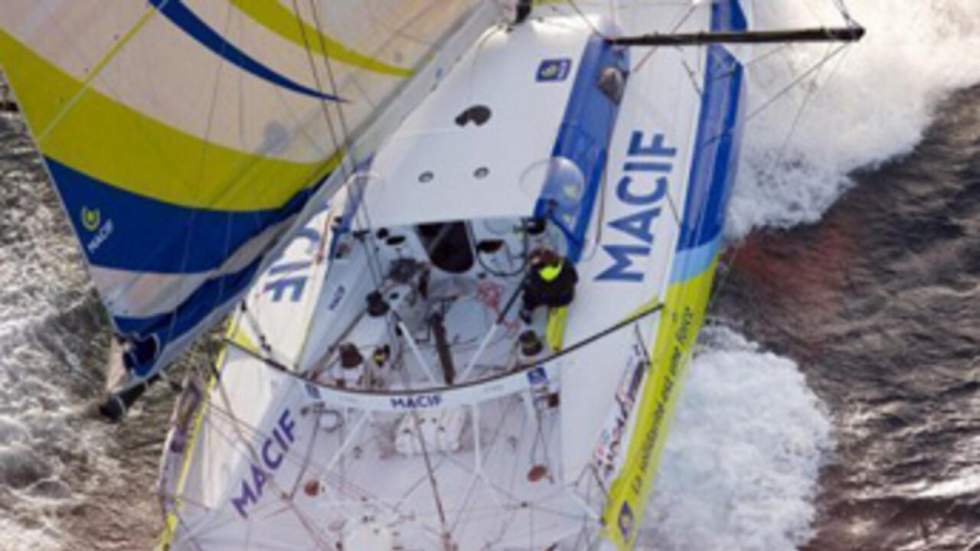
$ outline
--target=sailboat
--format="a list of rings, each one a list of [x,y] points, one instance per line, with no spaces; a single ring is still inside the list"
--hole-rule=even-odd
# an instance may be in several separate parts
[[[495,2],[318,2],[153,0],[127,3],[105,18],[93,0],[59,4],[24,0],[0,9],[0,57],[83,249],[121,345],[121,377],[108,404],[116,415],[196,337],[230,313],[223,351],[213,367],[185,379],[162,458],[159,495],[165,518],[162,550],[273,549],[415,550],[633,549],[671,414],[708,300],[720,251],[725,208],[735,175],[744,116],[745,65],[751,43],[779,40],[856,40],[861,27],[762,32],[750,30],[750,2],[629,3],[630,34],[616,6],[582,10],[574,2],[506,5]],[[571,273],[573,285],[559,303],[529,304],[530,280]]]

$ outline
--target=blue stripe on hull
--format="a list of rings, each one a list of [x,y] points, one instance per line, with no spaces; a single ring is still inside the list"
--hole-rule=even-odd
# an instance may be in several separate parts
[[[721,234],[718,234],[714,239],[697,247],[677,251],[669,281],[673,284],[686,281],[699,275],[709,268],[717,255],[721,244]]]
[[[708,50],[702,103],[680,237],[677,246],[677,251],[694,250],[719,241],[724,225],[725,212],[735,176],[739,153],[742,112],[741,98],[743,83],[743,67],[723,46],[711,45]],[[712,6],[712,30],[744,30],[747,24],[745,16],[737,0],[718,0]],[[675,273],[689,274],[690,270],[683,266],[675,267]],[[684,258],[678,258],[678,262],[684,263]]]
[[[146,0],[170,21],[188,35],[215,54],[245,71],[269,82],[294,92],[324,100],[344,101],[333,95],[325,94],[300,84],[277,72],[253,58],[229,42],[216,31],[210,27],[187,7],[182,0]],[[277,1],[275,0],[254,0],[258,1]]]
[[[580,197],[569,197],[560,178],[551,178],[545,184],[535,207],[535,216],[542,217],[550,214],[550,219],[560,227],[568,240],[567,258],[576,263],[580,257],[586,233],[605,168],[609,145],[620,107],[603,94],[597,85],[601,70],[609,66],[617,66],[628,74],[629,50],[608,45],[601,37],[593,36],[589,40],[581,58],[567,106],[552,153],[552,157],[570,160],[580,170],[585,180]]]
[[[282,222],[298,212],[307,201],[314,187],[299,192],[280,208],[273,210],[233,212],[188,208],[169,204],[121,190],[73,169],[51,158],[45,158],[77,233],[83,241],[83,248],[92,265],[135,272],[178,273],[197,273],[218,268],[235,250],[270,226]],[[99,234],[99,229],[87,229],[81,213],[83,209],[99,211],[102,223],[111,220],[111,231],[95,248],[91,245]]]

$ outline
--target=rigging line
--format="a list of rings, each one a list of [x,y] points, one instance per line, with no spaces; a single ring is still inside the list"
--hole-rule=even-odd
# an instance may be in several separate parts
[[[317,32],[320,47],[330,86],[337,94],[339,91],[333,69],[324,40],[323,28],[320,22],[319,11],[316,6],[314,0],[309,0],[309,2]],[[345,160],[347,165],[353,163],[353,154],[350,150],[352,145],[350,138],[351,138],[349,130],[344,113],[343,107],[338,101],[335,107],[337,111],[340,123],[343,141],[343,156],[341,162],[342,175],[346,179],[347,176],[353,172],[353,166],[345,166]]]
[[[269,343],[266,335],[258,320],[252,312],[248,305],[247,297],[240,301],[240,315],[248,324],[255,333],[258,338],[260,349],[271,357],[274,351]],[[236,333],[230,333],[233,335]]]
[[[367,185],[366,177],[363,179],[355,176],[354,181],[351,186],[351,191],[357,192],[357,197],[353,215],[355,221],[362,226],[362,233],[360,237],[356,237],[364,248],[366,258],[373,280],[374,285],[378,290],[384,285],[384,271],[375,244],[375,234],[366,203]],[[349,192],[347,200],[351,200]]]
[[[697,10],[698,6],[697,4],[692,4],[692,5],[671,29],[670,33],[675,33],[693,14]],[[631,72],[636,72],[640,70],[658,50],[660,46],[653,46],[637,63],[631,70]]]
[[[544,417],[541,411],[535,403],[532,389],[528,389],[527,396],[531,403],[534,414],[532,421],[534,424],[533,433],[534,431],[533,442],[530,449],[530,465],[536,465],[539,444],[542,450],[541,454],[546,465],[550,468],[552,467],[547,451],[548,443],[548,439],[545,435],[545,429],[543,421]],[[549,479],[551,473],[549,471]]]
[[[222,50],[215,74],[214,83],[208,109],[204,135],[202,137],[202,145],[198,164],[196,181],[200,182],[207,166],[208,152],[211,146],[210,137],[213,128],[219,88],[221,83],[222,72],[226,64],[226,58],[224,50],[228,43],[226,42],[221,45]],[[193,210],[186,225],[187,231],[184,240],[184,250],[181,264],[180,273],[186,273],[190,256],[192,231],[197,214],[197,210]],[[168,342],[173,338],[179,318],[179,304],[174,310],[166,338]],[[225,258],[230,248],[231,236],[231,213],[226,215],[226,231],[224,247]],[[213,308],[221,304],[225,279],[220,277],[219,290],[215,297]],[[232,7],[229,3],[225,16],[225,22],[223,33],[227,36],[231,19]],[[180,279],[178,296],[184,295],[188,283],[187,279]],[[157,354],[162,354],[162,347]]]
[[[516,364],[511,371],[476,381],[461,383],[450,386],[416,389],[377,391],[368,391],[349,388],[342,389],[313,380],[291,370],[274,360],[265,357],[227,338],[225,342],[260,362],[267,368],[276,370],[283,375],[331,392],[338,392],[356,394],[368,394],[390,396],[398,396],[417,393],[424,391],[440,391],[450,389],[458,389],[483,384],[511,376],[517,373],[527,371],[542,364],[550,362],[591,344],[635,322],[657,313],[663,309],[664,303],[657,303],[640,311],[609,327],[582,339],[557,352],[529,364]]]
[[[853,43],[845,43],[840,45],[815,64],[784,87],[773,96],[766,100],[763,104],[752,111],[746,118],[744,122],[748,122],[783,96],[805,79],[818,70],[832,59],[848,48]]]
[[[306,29],[299,10],[297,0],[292,0],[293,7],[303,44],[306,51],[312,74],[317,91],[323,96],[323,87],[306,33]],[[339,152],[338,142],[333,122],[330,116],[329,109],[324,98],[321,97],[319,103],[332,141],[335,154]],[[331,91],[336,94],[336,90]]]
[[[780,163],[785,155],[787,147],[795,133],[804,112],[807,106],[813,97],[815,92],[819,89],[819,78],[822,68],[813,74],[813,85],[809,87],[798,109],[797,109],[786,136],[781,145],[777,155],[774,159],[769,171],[770,173],[774,173]],[[838,59],[838,68],[843,56]],[[830,47],[827,48],[829,53]]]
[[[441,532],[442,541],[445,551],[452,551],[451,535],[447,521],[443,503],[440,494],[426,443],[426,439],[423,434],[418,411],[413,410],[411,414],[413,418],[415,429],[421,449],[425,466],[437,511],[442,533]]]
[[[741,66],[743,69],[754,65],[778,53],[790,48],[793,44],[789,42],[778,45],[762,54],[758,55],[747,61],[741,62]],[[713,77],[709,82],[714,82],[732,76],[736,72],[734,68],[730,70],[723,71]]]
[[[593,23],[578,6],[576,0],[566,0],[566,1],[578,15],[591,29],[593,33],[597,36],[604,38],[609,38],[599,31],[599,30]]]
[[[236,433],[237,438],[243,443],[251,458],[253,465],[261,464],[258,452],[250,440],[246,439],[242,433],[240,426],[243,422],[238,419],[234,412],[229,398],[223,382],[214,366],[211,366],[213,371],[220,397],[224,404],[227,410],[227,414],[231,416],[234,422],[233,427]],[[320,546],[318,539],[319,534],[309,525],[309,521],[296,507],[291,501],[284,501],[287,506],[307,532],[312,535],[315,543]],[[263,470],[263,474],[265,474],[269,483],[282,495],[282,489],[271,474]],[[326,542],[322,545],[328,545]]]
[[[849,47],[852,43],[846,43],[839,46],[832,52],[820,60],[789,83],[751,112],[744,119],[742,125],[744,125],[755,118],[771,105],[784,96],[801,82]],[[733,129],[727,129],[706,140],[702,147],[729,136],[733,131]]]
[[[184,527],[185,531],[192,534],[186,538],[191,543],[197,551],[204,551],[200,544],[197,540],[197,536],[193,534],[191,525],[185,520],[181,514],[177,513],[175,515],[178,522]]]
[[[445,454],[441,456],[446,463],[453,465],[463,471],[480,477],[486,485],[492,496],[501,498],[510,503],[499,503],[496,507],[507,510],[507,506],[521,505],[528,501],[515,492],[514,488],[516,484],[518,461],[517,454],[513,454],[515,458],[514,468],[511,472],[511,480],[509,486],[505,487],[501,483],[491,480],[484,475],[480,475],[470,468],[458,458],[450,454]],[[567,488],[563,485],[554,489],[553,493],[539,499],[538,501],[546,501],[555,495],[565,492]],[[498,427],[498,433],[502,430],[504,422],[513,411],[520,411],[521,408],[509,408],[501,418],[501,423]],[[521,437],[526,437],[525,430],[529,433],[531,429],[525,428],[530,424],[525,416],[522,426]],[[554,511],[542,506],[535,506],[528,503],[527,507],[536,507],[544,511],[550,511],[562,515],[567,513]]]
[[[204,138],[205,147],[202,152],[202,158],[198,178],[199,180],[204,171],[207,154],[207,148],[210,144],[209,140],[213,124],[215,108],[217,103],[218,89],[220,82],[221,70],[224,66],[223,60],[218,69],[218,74],[213,92],[208,118],[207,129]],[[232,233],[232,213],[226,215],[226,232],[223,250],[223,256],[227,258],[231,249]],[[226,282],[226,278],[222,277],[219,280],[219,285],[218,292],[214,300],[214,308],[219,307],[224,297],[224,293]],[[224,32],[225,35],[229,34],[228,29],[230,25],[232,10],[232,6],[230,2],[226,14],[226,22]],[[175,311],[174,319],[176,325],[176,313],[179,309]],[[190,232],[188,232],[188,240],[190,237]],[[186,257],[184,263],[186,268]]]
[[[241,432],[249,434],[251,438],[264,440],[269,439],[272,435],[253,425],[238,418],[229,410],[213,404],[209,407],[214,411],[214,420],[222,423],[216,423],[212,427],[216,434],[226,443],[232,445],[236,444],[234,437],[221,427],[238,428]],[[300,468],[312,466],[314,473],[319,477],[329,479],[335,476],[331,474],[332,465],[323,465],[319,463],[298,458],[293,454],[288,453],[283,455],[283,462]],[[371,495],[365,489],[357,487],[352,488],[358,492],[349,492],[356,497],[360,498]],[[331,463],[336,462],[331,459]]]
[[[236,443],[233,436],[224,431],[219,427],[237,424],[247,432],[251,433],[252,437],[258,439],[268,439],[271,435],[252,425],[237,418],[229,411],[213,404],[211,406],[214,412],[216,420],[221,420],[224,424],[215,425],[214,429],[217,435],[225,442],[232,445]],[[312,466],[312,471],[317,477],[322,478],[331,484],[335,484],[338,491],[352,496],[360,500],[368,497],[377,498],[365,489],[351,484],[337,483],[333,481],[339,476],[332,473],[332,466],[324,465],[311,461],[306,466]],[[304,467],[304,463],[290,454],[285,454],[282,460],[286,463],[300,468]]]
[[[461,463],[455,458],[448,454],[440,454],[444,461],[470,473],[476,481],[480,481],[487,485],[493,499],[498,504],[487,509],[495,512],[494,516],[484,518],[509,514],[503,506],[497,501],[495,493],[502,493],[507,500],[516,503],[521,500],[500,488],[487,479],[485,475],[469,469],[466,465]],[[449,530],[450,534],[455,532],[466,513],[470,513],[470,520],[481,520],[472,518],[473,514],[477,509],[467,508],[465,502],[458,510],[459,515]],[[409,488],[408,492],[403,495],[396,505],[397,508],[407,497],[416,488],[425,480],[425,475]],[[495,434],[492,438],[490,446],[493,447],[501,433],[503,423],[499,423]],[[509,415],[513,410],[508,410],[505,415]],[[471,486],[475,491],[475,486]]]
[[[293,499],[297,492],[304,477],[309,470],[312,460],[313,451],[317,443],[320,432],[322,416],[316,413],[314,425],[311,435],[309,444],[298,472],[295,476],[295,482],[292,489],[289,494],[289,499]]]
[[[852,17],[850,12],[846,5],[844,0],[835,0],[836,7],[843,17],[846,25],[851,26],[855,25],[856,23],[855,19]]]
[[[468,521],[474,520],[473,518],[479,509],[475,508],[468,508],[473,497],[478,485],[481,481],[480,475],[474,474],[469,481],[468,486],[462,501],[459,506],[455,520],[449,528],[452,533],[456,532],[457,528],[461,529],[466,527],[467,523],[460,525],[463,520],[464,516],[469,516]],[[488,507],[487,510],[495,510],[495,507]]]
[[[782,145],[778,154],[769,168],[768,172],[770,179],[782,161],[787,145],[791,140],[797,128],[797,124],[800,119],[810,100],[819,90],[819,85],[815,82],[816,87],[809,90],[805,100],[801,105],[794,118],[794,121]],[[742,244],[737,244],[727,264],[726,270],[721,275],[718,282],[710,296],[706,307],[706,311],[715,300],[716,296],[720,294],[728,282],[731,272],[731,267],[735,262],[742,249]],[[849,51],[838,58],[836,65],[832,68],[828,76],[828,81],[833,77],[843,64],[843,61]],[[814,80],[820,72],[816,72]]]
[[[489,440],[488,445],[483,445],[477,440],[479,431],[474,430],[474,467],[472,472],[474,483],[478,482],[486,484],[486,475],[483,468],[483,461],[490,453],[497,444],[506,421],[516,408],[509,408],[504,410],[503,414]],[[463,520],[463,515],[472,497],[472,492],[476,489],[474,484],[460,506],[460,512],[451,528],[454,532],[459,527]],[[500,502],[496,500],[493,487],[489,488],[491,497],[495,503],[487,509],[502,509]],[[480,423],[477,415],[479,404],[473,404],[474,415],[473,424]],[[471,515],[476,509],[468,509]],[[469,521],[475,520],[470,517]],[[479,465],[475,464],[479,460]]]
[[[803,5],[809,13],[818,24],[822,25],[825,23],[818,14],[814,10],[812,6],[810,1],[804,0],[802,3]]]
[[[767,52],[758,55],[749,60],[742,63],[743,68],[752,66],[791,47],[791,43],[785,43],[769,49]],[[728,71],[725,75],[730,74]]]
[[[398,26],[390,30],[390,34],[373,49],[365,51],[370,57],[381,58],[382,52],[394,43],[396,39],[402,39],[411,43],[426,46],[431,48],[434,44],[431,40],[417,37],[405,32],[411,26],[417,23],[419,19],[424,17],[437,6],[446,4],[441,0],[431,0],[418,11],[410,15]],[[384,16],[376,14],[375,5],[369,5],[369,9],[372,15],[372,23],[382,27],[389,27],[382,20]],[[499,13],[501,8],[499,4],[495,4]]]
[[[293,0],[293,6],[295,15],[316,87],[319,92],[323,93],[322,85],[306,32],[306,26],[299,11],[297,1]],[[329,106],[324,98],[321,98],[319,103],[333,144],[334,151],[330,157],[333,158],[340,154],[342,163],[345,154],[338,144],[335,126],[329,112]],[[325,219],[320,234],[320,248],[315,262],[317,267],[322,263],[324,248],[328,240],[329,229],[334,217],[328,215]],[[318,299],[312,294],[303,299],[308,313],[310,308],[315,308]],[[321,30],[318,26],[317,30],[319,37],[321,51],[325,57],[327,50]],[[306,349],[310,334],[308,329],[301,346],[299,360]],[[336,88],[331,91],[336,93]]]
[[[695,72],[682,56],[682,64],[693,88],[696,94],[703,99],[703,91],[697,82],[697,77]],[[666,196],[668,205],[675,224],[679,229],[682,225],[682,220],[677,206],[672,193],[668,190]],[[671,29],[671,33],[675,32],[688,21],[698,7],[697,3],[692,5],[679,19]],[[659,46],[654,46],[637,63],[630,72],[638,72],[652,57],[658,50]]]
[[[341,161],[341,177],[345,181],[355,172],[356,166],[354,158],[353,145],[343,106],[339,102],[334,106],[337,112],[343,139],[343,145]],[[309,0],[310,6],[320,42],[323,60],[331,87],[335,92],[339,92],[332,64],[323,41],[324,34],[319,15],[313,0]],[[365,195],[367,182],[363,181],[361,185],[359,207],[355,213],[355,217],[360,210],[365,224],[365,228],[369,229],[373,227]],[[383,282],[384,271],[376,250],[372,247],[366,248],[369,261],[374,260],[378,272],[376,286],[380,286]],[[373,242],[373,232],[370,238]],[[366,240],[363,245],[368,246]]]

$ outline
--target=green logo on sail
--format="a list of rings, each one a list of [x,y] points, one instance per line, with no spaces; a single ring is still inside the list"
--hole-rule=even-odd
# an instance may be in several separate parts
[[[81,218],[83,227],[89,231],[95,231],[100,225],[101,218],[99,209],[89,209],[83,206],[81,212]]]

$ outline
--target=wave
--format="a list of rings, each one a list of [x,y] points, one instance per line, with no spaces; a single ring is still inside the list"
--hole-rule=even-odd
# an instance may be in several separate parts
[[[816,512],[813,504],[819,470],[833,446],[831,423],[826,408],[809,388],[796,362],[767,352],[725,327],[713,327],[702,330],[697,353],[678,405],[649,507],[650,515],[642,541],[660,551],[700,551],[716,549],[779,551],[795,549],[812,537],[812,525]]]
[[[845,50],[749,121],[745,129],[742,164],[728,213],[726,235],[734,241],[761,227],[785,228],[819,220],[823,212],[854,183],[849,175],[858,168],[870,168],[911,151],[921,138],[941,101],[950,93],[980,80],[980,22],[980,3],[973,0],[922,0],[898,3],[893,0],[851,0],[846,3],[853,17],[867,28],[866,38]],[[787,47],[767,46],[756,48],[754,58],[776,52],[752,64],[749,73],[749,112],[755,111],[797,77],[819,62],[834,46],[796,45]],[[754,2],[758,28],[841,24],[841,18],[830,0],[796,2]]]

